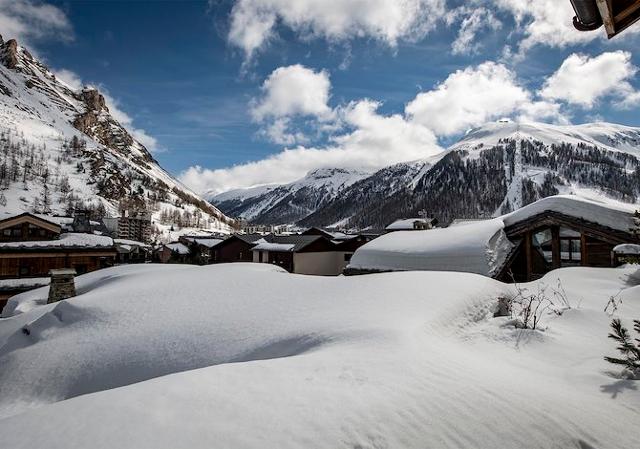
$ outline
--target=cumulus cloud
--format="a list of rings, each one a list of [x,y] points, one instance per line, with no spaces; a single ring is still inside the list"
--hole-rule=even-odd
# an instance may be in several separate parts
[[[629,82],[634,77],[638,70],[631,62],[631,53],[623,51],[601,53],[603,54],[593,57],[581,54],[572,54],[565,60],[557,71],[547,79],[540,93],[541,97],[550,100],[559,100],[588,109],[592,108],[602,97],[615,97],[621,107],[630,106],[638,102],[640,95]]]
[[[289,28],[304,38],[324,38],[331,41],[340,41],[356,37],[376,39],[394,47],[399,40],[413,40],[423,37],[435,27],[437,20],[445,14],[445,0],[295,0],[238,0],[232,8],[230,28],[228,36],[229,42],[243,50],[248,60],[276,34],[275,26],[279,23]]]
[[[270,118],[288,117],[297,115],[304,116],[314,116],[322,119],[330,116],[332,112],[328,104],[331,85],[328,73],[323,70],[317,72],[301,65],[297,64],[278,68],[270,74],[261,87],[262,97],[254,101],[251,106],[251,113],[254,119],[261,121]]]
[[[71,40],[73,35],[72,27],[65,13],[58,7],[44,3],[28,0],[0,0],[0,32],[5,40],[13,38],[24,44],[30,45],[34,39],[53,37],[63,40]]]
[[[528,91],[517,83],[515,74],[503,65],[493,62],[485,62],[476,67],[469,67],[463,70],[459,70],[449,75],[446,80],[430,91],[420,93],[405,108],[406,113],[414,121],[429,127],[438,135],[452,135],[496,117],[512,114],[524,104],[530,102],[530,95]]]

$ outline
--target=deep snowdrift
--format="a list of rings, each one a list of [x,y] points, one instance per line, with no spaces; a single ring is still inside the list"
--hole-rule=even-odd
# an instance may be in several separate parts
[[[616,379],[602,357],[614,353],[614,344],[606,338],[610,318],[602,311],[611,294],[623,300],[618,313],[626,322],[640,314],[640,279],[631,277],[635,269],[566,269],[552,272],[542,282],[554,287],[560,278],[573,308],[560,315],[544,316],[544,331],[515,330],[505,318],[491,318],[497,297],[512,291],[513,287],[476,275],[460,273],[414,272],[332,278],[292,275],[263,264],[235,264],[200,267],[143,265],[102,270],[78,278],[79,297],[53,305],[40,305],[47,288],[20,295],[5,312],[15,316],[0,320],[0,405],[2,445],[9,448],[144,447],[376,448],[521,447],[627,448],[640,446],[640,395],[636,381]]]

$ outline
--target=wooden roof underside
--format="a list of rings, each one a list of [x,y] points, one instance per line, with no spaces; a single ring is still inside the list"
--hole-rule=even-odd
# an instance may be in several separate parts
[[[640,0],[596,0],[599,11],[601,16],[609,39],[615,36],[640,19]]]

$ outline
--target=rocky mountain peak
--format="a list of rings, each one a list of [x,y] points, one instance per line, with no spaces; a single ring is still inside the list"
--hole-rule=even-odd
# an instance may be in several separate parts
[[[11,39],[1,44],[0,58],[0,62],[5,66],[10,69],[14,69],[18,66],[19,62],[18,53],[18,44],[15,39]]]
[[[81,97],[85,104],[88,110],[96,112],[100,112],[104,110],[107,112],[109,111],[106,105],[104,97],[97,89],[93,88],[86,88],[82,90]]]

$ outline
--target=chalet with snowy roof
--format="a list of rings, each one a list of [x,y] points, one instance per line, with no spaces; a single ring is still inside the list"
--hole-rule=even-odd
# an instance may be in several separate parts
[[[179,264],[186,263],[191,263],[191,252],[188,246],[180,242],[174,242],[161,245],[155,250],[154,255],[155,260],[161,263],[175,263]]]
[[[0,279],[6,281],[0,288],[0,306],[3,306],[6,299],[30,286],[41,286],[43,281],[34,282],[27,279],[47,278],[51,269],[73,268],[80,274],[113,265],[117,255],[113,240],[109,237],[82,233],[62,232],[62,227],[56,218],[24,213],[0,220]]]
[[[640,243],[631,230],[634,225],[632,212],[606,204],[570,196],[559,195],[542,199],[509,214],[493,219],[463,223],[445,228],[416,232],[399,231],[387,234],[363,246],[356,251],[345,274],[355,274],[390,271],[424,270],[433,271],[459,271],[477,273],[505,281],[525,281],[539,278],[555,268],[575,266],[609,267],[614,264],[613,251],[618,244]]]
[[[303,232],[302,235],[317,235],[322,236],[334,243],[333,251],[336,252],[336,259],[338,267],[336,274],[341,274],[346,267],[357,249],[380,235],[373,233],[359,233],[353,234],[336,231],[331,231],[316,227],[312,227]]]
[[[210,249],[210,258],[209,263],[253,262],[252,249],[258,240],[262,239],[265,236],[261,234],[233,234]]]
[[[144,263],[151,260],[152,250],[151,245],[138,241],[123,239],[114,239],[114,243],[117,251],[117,257],[116,262],[119,264],[127,264]]]
[[[211,263],[212,257],[212,249],[225,240],[222,236],[181,236],[178,241],[187,246],[190,250],[192,262],[196,264],[203,265]]]
[[[340,254],[336,250],[336,244],[322,235],[299,235],[277,236],[269,235],[257,241],[252,249],[253,255],[253,262],[275,264],[292,273],[318,275],[337,275],[341,273],[344,260],[340,260]]]

